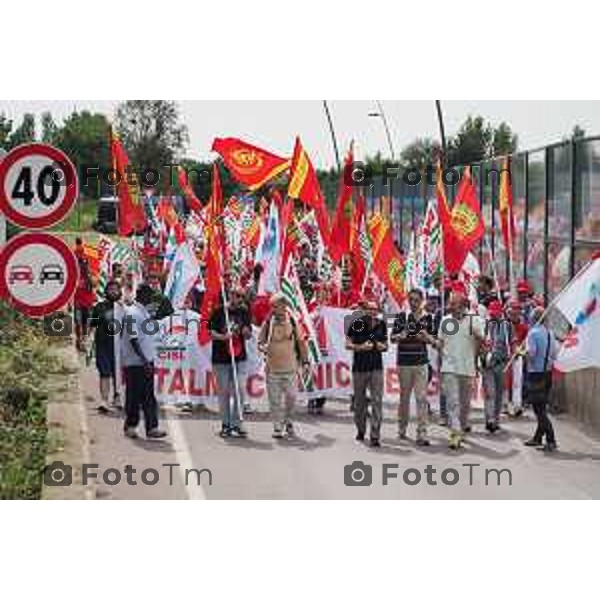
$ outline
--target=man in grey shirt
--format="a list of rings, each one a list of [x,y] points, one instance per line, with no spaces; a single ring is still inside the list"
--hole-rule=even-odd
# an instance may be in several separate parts
[[[138,287],[136,295],[136,302],[126,308],[123,320],[121,351],[121,362],[124,367],[126,391],[124,432],[127,437],[137,438],[137,430],[140,420],[140,410],[143,414],[146,433],[147,438],[153,439],[166,437],[166,433],[158,428],[158,406],[154,391],[154,380],[155,336],[158,331],[158,323],[152,320],[146,306],[152,302],[153,289],[145,283]]]

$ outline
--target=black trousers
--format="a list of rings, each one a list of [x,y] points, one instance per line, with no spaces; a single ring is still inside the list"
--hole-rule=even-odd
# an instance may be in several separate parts
[[[126,393],[125,404],[125,419],[124,428],[137,427],[140,421],[140,408],[143,413],[146,432],[158,427],[158,405],[155,397],[154,388],[154,369],[147,369],[142,366],[132,366],[124,368],[125,374]]]
[[[526,386],[527,391],[526,396],[527,400],[531,405],[537,420],[537,427],[533,439],[541,443],[545,435],[546,443],[552,444],[556,443],[555,435],[553,426],[548,415],[548,403],[552,382],[551,373],[527,373]]]

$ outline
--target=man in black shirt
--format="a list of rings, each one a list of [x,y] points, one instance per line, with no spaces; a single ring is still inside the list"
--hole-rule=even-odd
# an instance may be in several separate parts
[[[380,447],[380,431],[382,419],[382,404],[384,384],[382,353],[388,350],[386,324],[377,317],[378,309],[376,302],[364,302],[362,306],[365,312],[360,316],[353,314],[346,332],[346,348],[353,351],[353,360],[352,373],[354,397],[354,418],[357,430],[356,440],[363,441],[365,437],[368,406],[367,389],[369,392],[371,407],[370,424],[370,443],[372,447]]]
[[[410,313],[400,313],[396,318],[390,341],[397,344],[397,361],[400,386],[400,400],[398,408],[398,435],[400,439],[406,439],[406,434],[410,412],[410,399],[413,392],[415,396],[417,411],[417,433],[416,444],[422,446],[429,446],[427,431],[429,408],[427,400],[428,371],[429,361],[428,357],[427,344],[432,344],[437,347],[438,341],[433,337],[434,329],[433,316],[424,312],[424,297],[421,289],[414,289],[409,292],[408,298]]]
[[[111,382],[113,382],[113,404],[114,408],[120,408],[120,401],[116,387],[115,354],[115,337],[119,332],[115,310],[115,306],[121,298],[122,294],[120,284],[115,280],[109,280],[105,288],[105,300],[98,303],[93,307],[89,324],[89,333],[95,331],[94,344],[97,370],[99,375],[99,383],[101,402],[98,409],[101,413],[110,410],[108,406]]]
[[[247,358],[245,341],[250,338],[252,334],[250,313],[243,302],[244,295],[243,291],[236,289],[231,292],[229,305],[226,313],[223,304],[216,309],[210,320],[210,329],[212,340],[212,363],[217,382],[219,400],[222,422],[221,437],[226,438],[231,436],[246,437],[247,434],[242,425],[243,386],[241,381],[244,367]],[[234,361],[236,373],[233,366]]]

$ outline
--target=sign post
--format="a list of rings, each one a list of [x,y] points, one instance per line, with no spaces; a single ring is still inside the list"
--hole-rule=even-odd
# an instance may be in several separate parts
[[[71,301],[76,289],[79,275],[77,259],[65,241],[54,235],[34,231],[51,227],[65,218],[73,207],[78,197],[78,178],[73,164],[62,151],[49,145],[33,143],[16,147],[0,159],[0,297],[24,314],[33,317],[42,317],[63,308]],[[6,220],[28,231],[12,238],[6,243]]]
[[[0,250],[5,243],[6,243],[7,235],[6,219],[0,209]],[[2,148],[0,148],[0,164],[7,152]]]

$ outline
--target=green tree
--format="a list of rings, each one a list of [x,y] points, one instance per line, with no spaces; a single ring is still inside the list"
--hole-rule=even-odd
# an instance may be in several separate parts
[[[12,120],[8,119],[4,113],[0,113],[0,148],[7,149],[9,137],[12,130],[13,123]]]
[[[448,146],[449,164],[454,165],[465,165],[474,163],[497,156],[515,152],[517,148],[517,138],[508,124],[502,121],[496,129],[481,116],[472,117],[470,114],[455,136],[449,140]]]
[[[517,135],[513,133],[511,128],[507,123],[503,122],[494,130],[493,139],[493,144],[491,150],[491,156],[503,156],[514,153],[517,149],[518,141]]]
[[[440,155],[441,151],[441,147],[439,143],[429,138],[417,138],[403,149],[400,155],[402,166],[406,168],[416,168],[422,171],[430,164],[434,164]]]
[[[22,144],[34,142],[36,138],[35,125],[35,116],[30,113],[25,113],[21,123],[10,135],[8,141],[7,148],[11,149]]]
[[[120,104],[117,109],[115,123],[116,129],[127,151],[131,161],[137,169],[153,168],[160,171],[164,190],[164,182],[168,180],[168,170],[163,167],[180,158],[188,139],[187,127],[180,120],[179,108],[175,102],[160,100],[151,101],[147,100],[132,100]]]
[[[53,118],[51,113],[48,111],[41,114],[41,128],[42,126],[41,141],[44,143],[50,144],[54,144],[56,140],[59,128],[55,122]]]
[[[109,122],[103,114],[84,111],[80,112],[73,112],[56,131],[53,137],[53,143],[65,152],[73,162],[80,176],[81,192],[89,198],[98,198],[103,193],[113,193],[113,188],[102,184],[100,175],[112,166],[109,145],[109,139],[110,131]],[[86,165],[99,167],[101,171],[96,171],[98,179],[90,178],[88,185],[84,186],[83,170]]]

